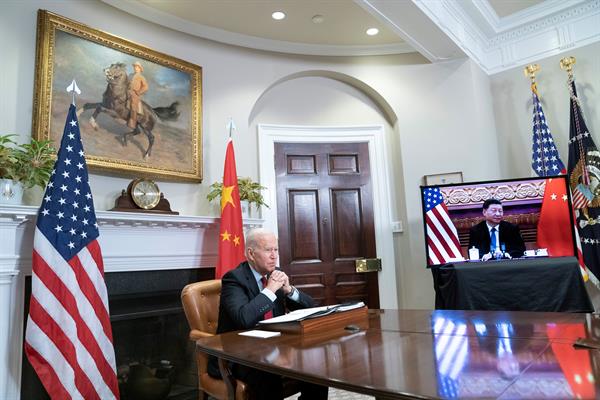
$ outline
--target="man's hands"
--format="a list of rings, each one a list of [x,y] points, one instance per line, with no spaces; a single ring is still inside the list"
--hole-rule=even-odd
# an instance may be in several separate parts
[[[505,258],[510,259],[512,258],[509,253],[505,252],[504,254],[500,249],[497,249],[493,254],[489,252],[490,253],[486,253],[482,258],[481,261],[487,261],[491,259],[498,259]]]
[[[267,288],[274,293],[281,288],[286,296],[292,291],[292,287],[289,283],[289,278],[283,271],[279,270],[275,270],[269,277],[267,284]]]

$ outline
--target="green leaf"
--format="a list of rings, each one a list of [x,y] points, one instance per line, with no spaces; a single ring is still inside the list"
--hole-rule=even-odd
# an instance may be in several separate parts
[[[264,206],[268,208],[270,207],[265,203],[263,196],[260,191],[267,188],[262,186],[257,182],[252,181],[252,179],[248,177],[238,177],[238,185],[241,201],[246,201],[250,204],[256,204],[256,207]],[[206,197],[211,202],[216,199],[220,199],[223,186],[222,182],[215,182],[210,185],[210,190]]]
[[[54,162],[54,156],[57,152],[51,145],[51,140],[37,140],[32,138],[30,142],[19,145],[11,138],[17,135],[8,134],[10,135],[0,135],[0,179],[10,179],[22,183],[24,187],[29,188],[35,186],[45,187],[50,177]]]

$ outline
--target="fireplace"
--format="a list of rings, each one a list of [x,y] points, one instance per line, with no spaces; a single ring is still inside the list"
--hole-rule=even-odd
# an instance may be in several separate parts
[[[150,373],[174,380],[172,387],[178,390],[189,383],[186,379],[194,379],[193,345],[187,340],[188,327],[181,309],[179,297],[181,289],[187,283],[212,278],[217,260],[218,236],[218,218],[212,217],[105,211],[97,211],[96,215],[101,234],[99,240],[102,250],[110,301],[114,337],[120,373],[124,379],[126,374],[142,375],[148,372],[144,367],[151,367]],[[45,399],[45,393],[32,369],[23,356],[24,327],[28,312],[33,237],[38,207],[0,205],[0,320],[0,360],[4,360],[0,368],[0,399]],[[122,339],[130,341],[135,337],[132,348],[140,353],[134,357],[127,353],[131,350],[127,345],[121,345]],[[244,220],[244,229],[262,226],[262,220]],[[181,348],[170,348],[174,342],[186,347],[182,357]],[[180,359],[189,364],[187,372],[183,374]],[[144,335],[154,332],[158,339],[153,341]],[[185,399],[184,394],[173,393],[174,399]],[[167,350],[173,354],[165,355],[156,350]],[[161,359],[169,362],[161,365]]]
[[[185,400],[198,398],[197,374],[193,343],[188,340],[189,327],[181,305],[180,294],[183,287],[189,283],[210,279],[214,276],[214,268],[197,268],[151,271],[115,272],[106,274],[105,278],[107,286],[121,400]],[[23,356],[21,399],[44,399],[48,398],[43,387],[25,356]],[[26,316],[31,287],[31,277],[26,278],[26,291],[25,302]]]

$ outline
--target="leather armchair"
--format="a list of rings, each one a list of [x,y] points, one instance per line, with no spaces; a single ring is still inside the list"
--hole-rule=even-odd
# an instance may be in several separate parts
[[[213,336],[217,330],[221,288],[221,280],[210,280],[190,284],[183,288],[181,295],[182,304],[190,329],[189,339],[195,342],[198,338]],[[196,350],[200,396],[200,400],[205,400],[208,394],[220,400],[234,398],[238,400],[248,400],[250,391],[245,383],[230,376],[224,378],[230,382],[228,386],[224,380],[216,379],[207,374],[208,355]],[[235,391],[235,397],[231,396],[228,390]]]

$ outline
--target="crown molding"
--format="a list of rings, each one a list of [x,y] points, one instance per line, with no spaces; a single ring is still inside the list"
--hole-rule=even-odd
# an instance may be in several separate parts
[[[493,74],[596,42],[600,40],[600,0],[549,0],[500,19],[487,0],[434,0],[389,1],[385,0],[353,0],[362,8],[384,23],[407,42],[399,45],[361,46],[343,46],[319,45],[272,40],[235,33],[191,22],[151,8],[137,0],[100,0],[105,3],[137,17],[191,35],[227,44],[260,50],[292,54],[327,56],[359,56],[397,54],[417,51],[434,63],[467,55],[487,74]]]
[[[292,54],[326,56],[366,56],[399,54],[415,52],[415,49],[406,43],[383,45],[320,45],[267,39],[228,31],[189,21],[155,9],[135,0],[100,0],[103,2],[120,10],[150,22],[190,35],[226,44],[259,50]]]
[[[533,23],[537,20],[545,18],[569,8],[575,7],[587,1],[585,0],[547,0],[542,3],[537,4],[505,17],[500,18],[496,13],[487,0],[472,0],[473,5],[481,15],[485,21],[495,33],[499,33],[525,25]]]
[[[425,0],[412,0],[433,22],[488,74],[494,74],[575,48],[600,41],[600,25],[597,20],[600,15],[600,0],[551,0],[505,18],[498,18],[486,1],[472,1],[479,13],[480,18],[473,18],[465,11],[463,3],[449,0],[441,0],[433,2]],[[491,30],[496,33],[485,34]]]

